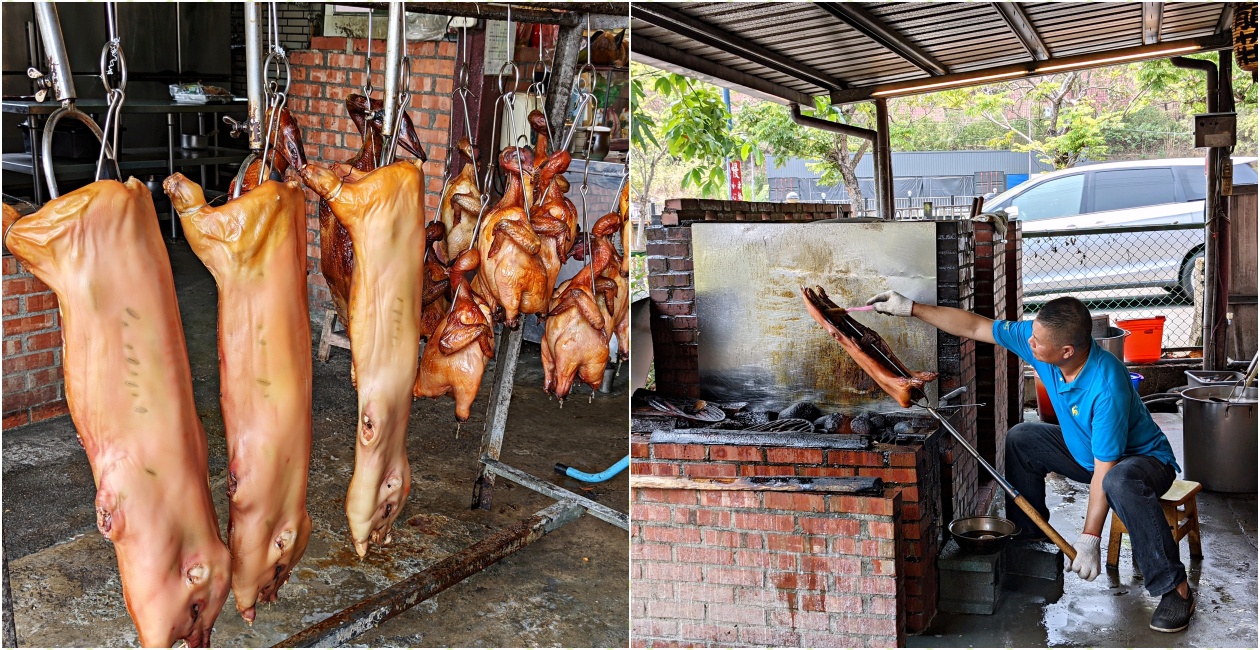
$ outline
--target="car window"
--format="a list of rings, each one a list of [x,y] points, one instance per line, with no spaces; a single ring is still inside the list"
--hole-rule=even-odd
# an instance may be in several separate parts
[[[1017,206],[1019,211],[1018,218],[1023,221],[1046,219],[1079,215],[1081,208],[1081,201],[1084,184],[1084,174],[1075,174],[1054,179],[1040,184],[1028,190],[1013,200],[1012,205]]]
[[[1171,168],[1151,168],[1104,170],[1094,171],[1094,184],[1092,196],[1093,200],[1092,211],[1098,212],[1142,207],[1176,202],[1174,179]]]
[[[1203,165],[1178,167],[1178,173],[1184,181],[1187,194],[1186,201],[1204,200],[1206,195],[1206,180]],[[1243,161],[1234,160],[1233,169],[1233,185],[1257,184],[1257,160]]]

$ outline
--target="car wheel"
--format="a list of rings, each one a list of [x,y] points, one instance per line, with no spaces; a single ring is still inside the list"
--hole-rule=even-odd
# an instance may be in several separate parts
[[[1187,303],[1193,303],[1193,280],[1195,264],[1196,260],[1203,258],[1204,254],[1204,249],[1199,249],[1183,263],[1179,278],[1179,285],[1175,290],[1179,297]]]

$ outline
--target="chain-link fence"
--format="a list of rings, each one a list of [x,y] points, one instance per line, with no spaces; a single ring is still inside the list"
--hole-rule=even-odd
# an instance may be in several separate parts
[[[1196,260],[1203,258],[1205,228],[1201,223],[1045,231],[1035,231],[1035,222],[1024,223],[1022,275],[1027,318],[1033,318],[1042,304],[1058,296],[1071,295],[1083,300],[1094,315],[1108,313],[1113,321],[1165,316],[1162,346],[1166,351],[1200,346],[1201,300],[1194,300],[1196,291],[1201,292],[1202,264],[1196,280]]]

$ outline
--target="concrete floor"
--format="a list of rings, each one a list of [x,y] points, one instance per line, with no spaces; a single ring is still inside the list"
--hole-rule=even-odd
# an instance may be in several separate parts
[[[1186,564],[1190,585],[1198,594],[1196,611],[1187,630],[1171,635],[1150,630],[1148,624],[1159,598],[1148,595],[1133,560],[1129,539],[1125,536],[1117,571],[1105,567],[1109,527],[1103,534],[1103,573],[1091,583],[1068,571],[1061,590],[1041,580],[1006,580],[998,610],[992,616],[939,613],[926,633],[907,639],[910,647],[1257,647],[1257,494],[1233,495],[1203,492],[1197,496],[1204,559],[1190,560],[1187,539],[1181,541],[1181,558]],[[1051,524],[1071,543],[1083,527],[1089,487],[1054,475],[1050,480],[1047,503],[1051,513]],[[1168,435],[1178,459],[1184,459],[1181,419],[1179,414],[1155,413],[1156,421]],[[1028,411],[1025,419],[1036,422],[1036,411]]]
[[[260,610],[255,626],[247,628],[230,598],[218,620],[212,642],[219,647],[268,646],[551,504],[552,500],[499,479],[492,511],[469,510],[492,366],[470,420],[457,438],[451,399],[416,401],[410,419],[409,450],[413,474],[412,493],[395,525],[391,549],[359,561],[350,546],[343,509],[345,491],[353,468],[356,397],[348,379],[350,352],[336,348],[327,364],[315,363],[313,453],[308,501],[315,528],[308,548],[277,604]],[[90,470],[68,416],[3,432],[3,535],[9,561],[18,640],[24,646],[135,646],[138,639],[124,606],[113,550],[96,530],[92,506],[95,491]],[[502,646],[624,647],[628,642],[628,533],[587,515],[351,642],[357,646]],[[570,399],[562,410],[543,393],[539,347],[525,342],[520,359],[502,459],[509,464],[623,511],[629,506],[627,473],[593,487],[554,474],[556,461],[587,470],[601,470],[627,454],[627,371],[623,368],[612,395]],[[226,453],[218,397],[215,283],[184,242],[169,245],[190,353],[195,396],[210,444],[210,476],[222,528],[226,530]]]

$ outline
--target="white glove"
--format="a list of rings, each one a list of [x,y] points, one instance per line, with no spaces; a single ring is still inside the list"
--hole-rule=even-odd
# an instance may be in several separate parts
[[[1092,581],[1100,574],[1100,537],[1086,533],[1082,533],[1073,545],[1077,555],[1071,564],[1070,570],[1077,573],[1082,578],[1087,581]]]
[[[891,315],[905,317],[911,316],[914,303],[912,300],[895,291],[886,291],[875,296],[866,302],[867,305],[873,305],[876,312]]]

